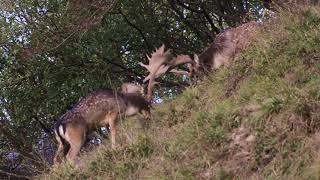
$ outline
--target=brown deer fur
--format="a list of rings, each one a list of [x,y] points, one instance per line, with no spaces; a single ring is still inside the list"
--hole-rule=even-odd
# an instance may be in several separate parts
[[[217,36],[212,44],[204,51],[198,56],[200,66],[200,70],[205,72],[217,69],[222,66],[228,67],[230,65],[231,61],[234,57],[237,54],[246,48],[247,48],[255,34],[259,25],[257,22],[250,22],[242,25],[238,27],[229,29],[221,33]]]
[[[65,113],[56,123],[54,132],[59,145],[54,161],[55,164],[62,162],[60,158],[65,156],[68,161],[75,162],[76,157],[85,141],[87,134],[99,127],[110,127],[111,133],[112,148],[115,148],[116,142],[115,138],[116,132],[117,119],[122,116],[131,116],[141,112],[146,119],[150,119],[150,110],[149,103],[145,100],[143,96],[133,93],[118,93],[111,90],[102,90],[98,91],[95,91],[83,98],[70,110]]]

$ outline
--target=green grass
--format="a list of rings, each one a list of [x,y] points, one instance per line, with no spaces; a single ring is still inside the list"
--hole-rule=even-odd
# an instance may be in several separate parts
[[[320,175],[319,171],[320,113],[320,8],[316,7],[308,8],[304,8],[281,12],[275,21],[264,24],[262,31],[257,36],[257,40],[250,46],[248,50],[235,59],[232,67],[228,69],[222,69],[206,79],[195,87],[191,87],[173,101],[167,101],[162,105],[156,107],[153,113],[154,118],[148,128],[141,128],[136,121],[129,121],[122,123],[119,137],[121,146],[118,150],[110,150],[108,145],[100,147],[82,158],[83,166],[79,169],[67,164],[62,165],[39,177],[41,179],[136,179],[140,178],[151,179],[256,179],[318,179]],[[239,81],[233,80],[239,77]]]

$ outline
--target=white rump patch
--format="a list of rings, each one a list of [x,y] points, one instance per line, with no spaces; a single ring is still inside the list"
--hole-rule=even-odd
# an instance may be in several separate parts
[[[62,143],[57,131],[55,130],[54,129],[55,135],[55,137],[58,143],[61,144],[62,144]]]
[[[63,127],[61,124],[58,129],[59,131],[60,136],[65,139],[66,139],[63,129]]]

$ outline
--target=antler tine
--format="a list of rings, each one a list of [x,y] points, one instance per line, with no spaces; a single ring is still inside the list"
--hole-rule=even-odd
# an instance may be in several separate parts
[[[170,70],[170,72],[176,74],[178,76],[184,76],[182,75],[190,76],[190,73],[187,71],[179,70],[175,69],[171,69],[173,70]]]
[[[152,94],[154,86],[160,82],[156,82],[154,78],[152,78],[149,80],[147,94],[146,100],[147,98],[147,101],[151,103],[152,99]]]
[[[171,49],[169,49],[163,53],[165,54],[163,55],[169,56],[171,53]]]
[[[166,73],[168,70],[170,66],[166,65],[161,65],[155,75],[155,78],[157,78],[161,76],[161,75]],[[149,74],[143,81],[144,83],[151,79],[151,74]]]
[[[149,66],[144,64],[140,62],[138,64],[143,67],[147,69],[149,71],[150,71]]]
[[[171,63],[169,63],[172,67],[172,68],[177,66],[181,64],[185,64],[189,63],[194,64],[194,62],[190,57],[189,55],[178,55],[176,58],[169,62]]]
[[[184,75],[191,77],[193,76],[194,72],[197,62],[196,62],[188,55],[179,55],[171,61],[169,62],[170,68],[171,69],[170,72],[175,74],[179,76]],[[182,64],[187,64],[187,66],[189,70],[189,73],[188,71],[184,71],[175,69],[173,69],[177,66]]]
[[[162,46],[156,51],[159,51],[160,54],[164,54],[165,50],[164,52],[165,48],[165,45],[163,43]]]

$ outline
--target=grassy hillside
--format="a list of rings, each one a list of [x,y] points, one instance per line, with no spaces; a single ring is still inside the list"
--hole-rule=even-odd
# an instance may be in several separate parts
[[[95,151],[82,156],[82,167],[78,169],[66,164],[52,170],[49,174],[43,175],[38,178],[55,179],[139,179],[235,179],[258,179],[320,179],[320,30],[320,8],[312,7],[292,10],[283,12],[273,21],[269,23],[265,23],[262,32],[258,34],[256,40],[247,51],[235,59],[233,66],[228,69],[222,69],[216,72],[195,87],[191,87],[176,99],[154,108],[154,118],[148,128],[142,128],[138,121],[130,120],[122,122],[119,139],[121,146],[115,151],[107,147],[110,141],[106,140],[106,146],[101,146]]]

